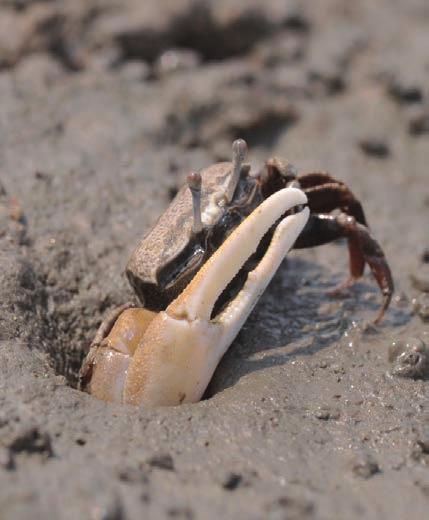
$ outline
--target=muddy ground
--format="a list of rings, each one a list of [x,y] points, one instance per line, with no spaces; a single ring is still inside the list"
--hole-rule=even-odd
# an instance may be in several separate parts
[[[349,2],[345,0],[290,1],[90,0],[1,0],[0,13],[0,519],[244,518],[299,519],[314,518],[427,519],[429,504],[429,382],[424,366],[416,378],[392,376],[388,357],[391,340],[419,337],[428,343],[428,310],[429,124],[429,8],[426,0]],[[198,404],[151,411],[105,404],[75,389],[77,370],[99,323],[108,310],[134,297],[122,272],[131,250],[181,186],[186,172],[229,157],[231,141],[238,136],[248,140],[254,165],[275,154],[288,158],[302,171],[327,170],[348,183],[364,205],[371,228],[389,259],[396,285],[396,296],[382,325],[370,325],[381,299],[371,275],[336,299],[325,294],[346,276],[347,246],[341,243],[290,254],[216,372],[207,399]]]

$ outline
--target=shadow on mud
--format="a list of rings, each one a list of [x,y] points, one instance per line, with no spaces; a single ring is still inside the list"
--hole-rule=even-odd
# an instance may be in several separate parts
[[[335,284],[331,274],[323,265],[295,257],[285,262],[276,275],[236,339],[220,363],[204,397],[209,398],[221,391],[234,385],[244,376],[253,372],[275,366],[285,365],[302,356],[310,356],[337,343],[339,348],[343,348],[344,339],[348,333],[353,336],[354,341],[359,341],[364,336],[380,337],[383,333],[383,324],[374,327],[371,320],[375,317],[380,304],[380,294],[373,278],[369,277],[337,297],[331,297],[326,294]],[[409,322],[411,318],[409,311],[393,309],[389,311],[383,322],[394,327],[400,327]]]

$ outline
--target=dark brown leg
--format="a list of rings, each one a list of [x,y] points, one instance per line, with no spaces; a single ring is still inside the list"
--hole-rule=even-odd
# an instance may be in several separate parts
[[[383,252],[377,241],[370,234],[368,228],[356,222],[354,218],[343,214],[336,217],[339,224],[344,230],[348,239],[350,259],[350,285],[363,274],[364,262],[368,263],[372,273],[378,284],[383,296],[383,304],[375,320],[375,324],[380,321],[389,305],[394,291],[394,285],[392,275]]]
[[[340,209],[349,215],[353,216],[359,223],[367,226],[366,218],[361,204],[347,186],[337,182],[318,185],[304,189],[309,201],[309,205],[312,212],[319,213],[328,213],[336,209]],[[301,187],[302,183],[301,179],[299,180]]]
[[[365,266],[365,257],[360,243],[354,231],[347,236],[349,255],[349,268],[350,276],[343,282],[329,292],[330,295],[336,295],[344,289],[351,287],[363,274]],[[344,218],[348,218],[345,214]],[[341,218],[341,215],[336,219]],[[352,216],[350,219],[354,220]]]
[[[343,182],[339,181],[326,172],[313,172],[302,174],[297,174],[296,170],[292,165],[277,158],[271,158],[266,164],[268,175],[264,185],[264,190],[263,195],[266,197],[285,186],[297,182],[301,188],[305,191],[308,198],[310,208],[313,213],[328,213],[336,209],[340,209],[346,213],[355,217],[358,222],[367,226],[367,222],[365,216],[362,206],[348,187]]]
[[[297,177],[297,179],[300,183],[303,189],[305,189],[325,184],[337,184],[344,185],[343,182],[336,179],[330,174],[327,172],[309,172],[311,173],[299,174]]]
[[[368,263],[382,293],[383,297],[383,304],[376,318],[375,324],[381,320],[390,303],[394,289],[392,275],[383,252],[377,241],[371,235],[367,227],[357,222],[353,216],[342,213],[338,215],[312,215],[303,231],[294,246],[296,248],[312,247],[330,242],[339,238],[348,238],[350,275],[346,281],[332,291],[331,295],[337,293],[341,290],[352,285],[363,274],[365,263]]]

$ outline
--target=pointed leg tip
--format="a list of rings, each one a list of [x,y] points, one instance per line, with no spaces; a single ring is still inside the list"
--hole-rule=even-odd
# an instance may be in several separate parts
[[[373,322],[374,325],[379,325],[384,318],[387,308],[384,304],[381,309],[379,311],[376,317]]]
[[[343,282],[339,284],[335,287],[334,288],[327,291],[327,295],[329,296],[333,296],[334,297],[339,295],[345,290],[351,287],[356,283],[357,279],[353,277],[349,277],[351,278],[348,278]]]
[[[384,298],[383,303],[379,312],[374,321],[374,324],[377,325],[382,321],[389,306],[393,295],[393,289],[386,294],[385,294]]]
[[[381,322],[384,316],[384,311],[383,313],[379,313],[375,319],[374,318],[373,325],[374,325],[378,326]]]

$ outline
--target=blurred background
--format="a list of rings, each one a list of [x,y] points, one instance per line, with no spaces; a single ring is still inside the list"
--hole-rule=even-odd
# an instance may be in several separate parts
[[[429,1],[419,0],[0,0],[0,339],[13,345],[0,363],[0,380],[6,396],[0,423],[11,434],[8,451],[0,451],[1,511],[21,510],[21,518],[49,518],[54,510],[59,518],[123,518],[126,511],[138,518],[149,508],[155,518],[231,517],[255,518],[423,518],[427,510],[427,432],[419,433],[427,403],[427,382],[386,378],[388,338],[423,334],[429,315],[428,293],[429,275]],[[383,247],[393,271],[397,293],[380,329],[355,326],[374,316],[381,297],[370,274],[339,299],[328,298],[326,292],[345,278],[348,269],[345,243],[292,253],[220,366],[211,387],[211,399],[189,409],[151,412],[108,408],[73,389],[79,367],[97,327],[108,310],[134,298],[122,271],[132,250],[178,191],[188,171],[230,158],[232,141],[240,136],[249,142],[249,160],[255,167],[274,154],[286,158],[302,172],[322,170],[347,183],[363,204],[372,232]],[[16,447],[18,465],[29,441],[28,453],[47,454],[51,463],[33,456],[11,480],[8,453]],[[17,428],[27,423],[38,432],[22,437]],[[16,487],[21,495],[12,502]]]

